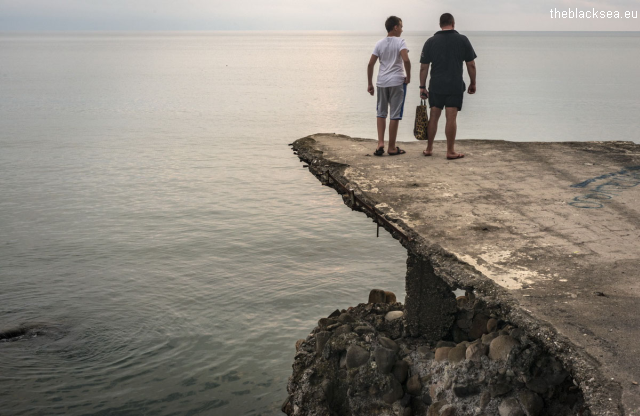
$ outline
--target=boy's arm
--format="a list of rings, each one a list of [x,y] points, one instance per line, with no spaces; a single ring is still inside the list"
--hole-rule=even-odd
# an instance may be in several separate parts
[[[410,83],[411,75],[411,65],[408,54],[408,50],[403,48],[400,52],[404,65],[406,76],[405,81],[406,85]]]
[[[428,92],[426,88],[426,82],[429,70],[430,64],[426,64],[422,63],[420,69],[420,92],[421,98],[428,98]]]
[[[372,54],[368,65],[367,68],[368,86],[367,91],[372,95],[374,95],[374,89],[372,80],[373,76],[373,72],[375,64],[378,58],[378,56]]]

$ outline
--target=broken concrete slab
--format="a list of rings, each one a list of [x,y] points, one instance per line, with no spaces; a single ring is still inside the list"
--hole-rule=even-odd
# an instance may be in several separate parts
[[[382,223],[408,250],[410,256],[425,262],[452,288],[471,289],[488,304],[499,307],[510,320],[526,330],[564,363],[578,381],[594,414],[632,414],[640,411],[640,390],[632,383],[640,372],[638,341],[640,332],[640,185],[640,146],[629,142],[535,143],[465,140],[458,143],[458,150],[467,154],[465,158],[452,161],[445,160],[444,143],[436,142],[434,156],[425,158],[421,152],[426,144],[418,142],[402,144],[408,154],[396,157],[374,157],[375,141],[332,134],[317,134],[294,142],[294,147],[313,173],[343,194],[342,186],[353,189],[353,196],[343,198],[346,204],[372,215],[362,204],[370,206],[388,221]],[[327,170],[339,184],[325,180]]]

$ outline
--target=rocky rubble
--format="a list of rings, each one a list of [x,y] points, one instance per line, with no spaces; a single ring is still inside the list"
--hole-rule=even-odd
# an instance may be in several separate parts
[[[590,415],[584,407],[582,393],[561,363],[546,353],[522,330],[504,321],[470,293],[457,298],[456,319],[447,338],[432,345],[423,339],[410,336],[403,306],[390,291],[372,290],[367,304],[336,311],[319,321],[317,326],[306,339],[297,341],[293,372],[288,384],[288,396],[281,409],[288,415],[385,415],[406,416],[417,415],[436,416],[497,415],[501,416]]]

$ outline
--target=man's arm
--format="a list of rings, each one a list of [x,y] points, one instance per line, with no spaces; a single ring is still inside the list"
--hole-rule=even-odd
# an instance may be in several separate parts
[[[470,79],[470,84],[468,88],[468,93],[473,95],[476,91],[476,69],[475,62],[473,59],[472,61],[466,62],[467,69]]]
[[[374,89],[372,80],[373,78],[373,72],[375,64],[378,58],[377,56],[372,54],[367,68],[368,86],[367,91],[372,95],[374,95]]]
[[[405,79],[405,83],[408,84],[410,83],[411,75],[411,65],[410,60],[408,54],[408,50],[404,49],[403,48],[400,52],[404,65],[406,75]]]
[[[428,98],[428,92],[426,88],[426,82],[429,70],[430,64],[426,63],[428,64],[421,64],[420,69],[420,94],[421,98]],[[424,86],[424,88],[421,87]]]

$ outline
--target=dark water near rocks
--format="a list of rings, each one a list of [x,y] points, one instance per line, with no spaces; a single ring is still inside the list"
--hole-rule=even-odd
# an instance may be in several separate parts
[[[366,94],[365,66],[378,34],[314,33],[0,34],[0,328],[38,321],[44,330],[11,342],[0,342],[0,415],[39,414],[181,414],[257,415],[277,413],[291,369],[295,340],[306,336],[320,316],[365,300],[372,286],[395,291],[402,302],[406,252],[387,234],[375,239],[375,226],[361,214],[350,212],[333,190],[321,187],[301,166],[286,144],[314,132],[337,132],[360,137],[375,137],[374,99]],[[477,34],[469,34],[478,54],[478,95],[466,99],[460,118],[459,138],[516,140],[638,140],[640,37],[636,34]],[[412,105],[417,102],[418,51],[428,34],[405,35],[414,63],[414,86],[407,95],[407,115],[400,128],[400,140],[411,140]]]

